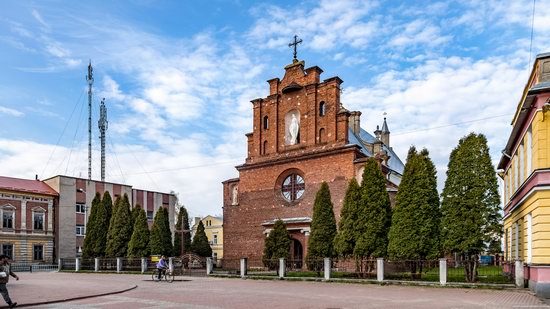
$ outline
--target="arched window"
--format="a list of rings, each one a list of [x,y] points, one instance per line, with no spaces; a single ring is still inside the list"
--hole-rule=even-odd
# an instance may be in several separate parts
[[[304,180],[300,175],[296,174],[292,174],[287,176],[283,182],[281,191],[283,196],[287,201],[292,202],[301,198],[305,191],[305,184]]]
[[[263,144],[262,153],[263,155],[267,154],[268,142],[266,141],[265,140]]]
[[[320,116],[324,116],[326,113],[326,105],[324,101],[321,101],[319,105],[319,114]]]
[[[264,116],[263,121],[263,128],[264,130],[268,129],[269,124],[268,121],[268,116]]]
[[[325,143],[326,141],[325,133],[325,129],[323,128],[322,127],[319,131],[319,143]]]

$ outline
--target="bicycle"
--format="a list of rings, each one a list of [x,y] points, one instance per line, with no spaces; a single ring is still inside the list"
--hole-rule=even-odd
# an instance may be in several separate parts
[[[170,283],[174,281],[174,277],[175,277],[173,273],[170,269],[165,269],[162,273],[159,280],[159,269],[155,269],[152,274],[152,280],[154,281],[162,281],[163,279],[168,282]]]

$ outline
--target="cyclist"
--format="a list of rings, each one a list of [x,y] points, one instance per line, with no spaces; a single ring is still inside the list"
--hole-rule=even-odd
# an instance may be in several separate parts
[[[166,258],[163,254],[158,262],[157,261],[156,267],[158,271],[158,280],[160,281],[162,277],[162,276],[166,271],[168,268],[168,263],[166,262]]]

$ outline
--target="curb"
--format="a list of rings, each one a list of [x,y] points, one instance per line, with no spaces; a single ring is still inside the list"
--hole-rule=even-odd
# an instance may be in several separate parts
[[[478,283],[467,283],[449,282],[445,285],[441,285],[439,282],[417,281],[386,280],[382,282],[376,280],[362,279],[355,279],[333,278],[326,280],[321,277],[289,277],[281,278],[274,276],[247,276],[243,278],[239,275],[225,274],[212,274],[208,276],[210,277],[240,279],[260,280],[291,281],[314,282],[336,283],[357,284],[391,285],[411,286],[415,286],[439,288],[454,288],[477,289],[509,290],[516,290],[521,291],[522,289],[518,288],[511,284],[500,284]]]
[[[137,285],[132,286],[134,287],[127,288],[125,289],[112,292],[109,292],[98,294],[82,296],[70,298],[61,299],[42,302],[30,303],[22,303],[20,304],[18,303],[17,307],[28,307],[45,305],[59,303],[67,302],[92,298],[123,293],[137,288],[139,286]],[[5,306],[0,307],[1,308],[10,308],[6,306]]]

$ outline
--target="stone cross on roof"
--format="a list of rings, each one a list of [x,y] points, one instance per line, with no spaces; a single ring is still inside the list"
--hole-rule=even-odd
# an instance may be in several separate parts
[[[294,50],[294,54],[293,62],[299,61],[297,59],[297,45],[303,42],[302,39],[298,39],[297,35],[295,35],[294,38],[294,42],[289,43],[288,46],[291,47],[293,46]]]

